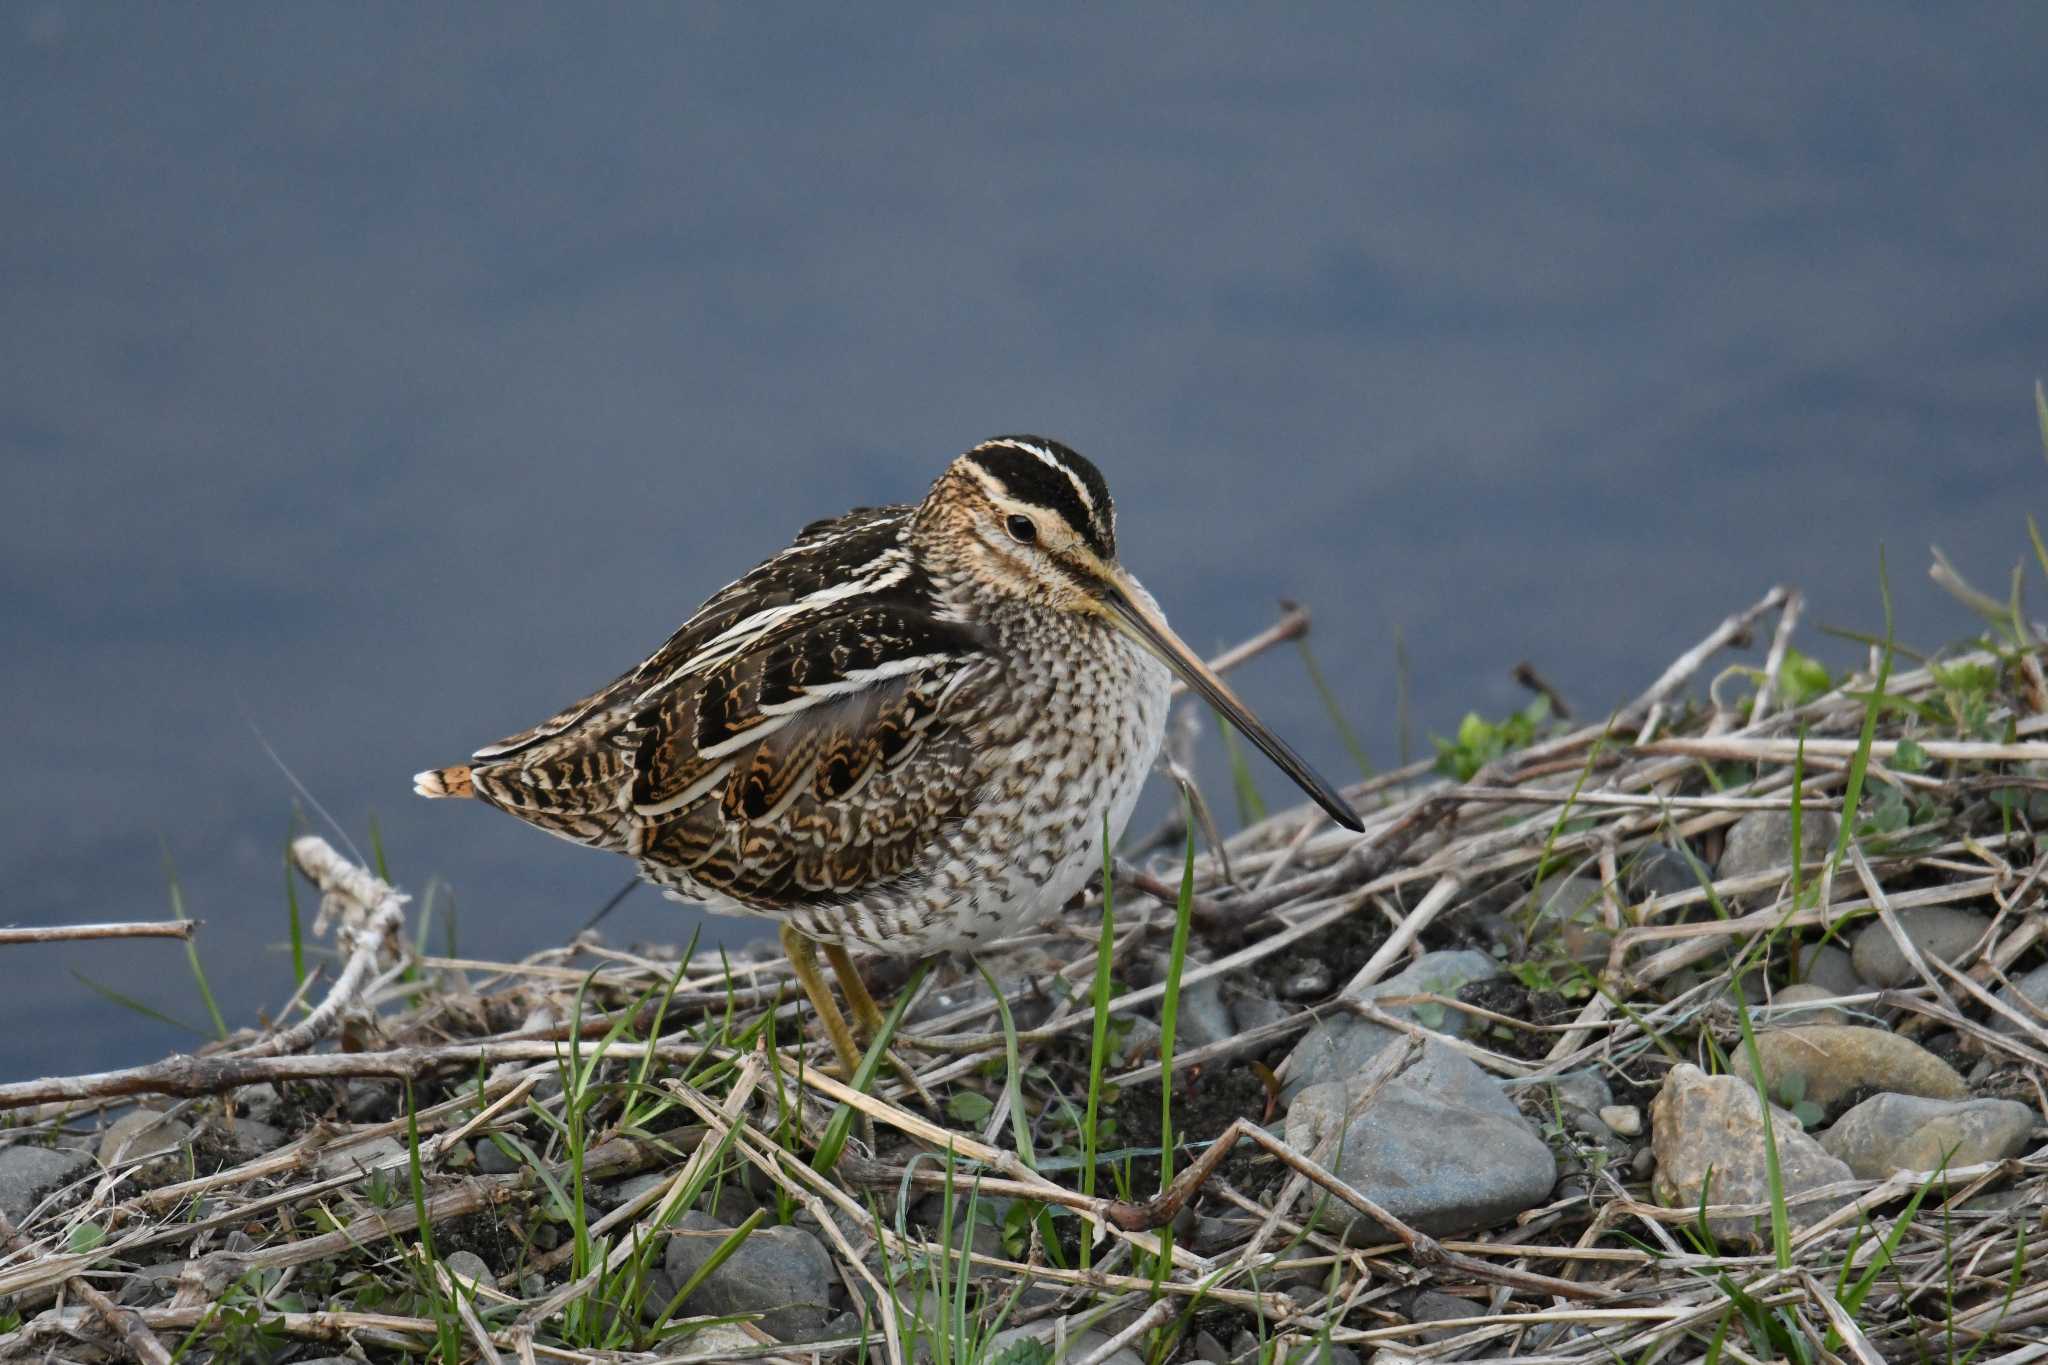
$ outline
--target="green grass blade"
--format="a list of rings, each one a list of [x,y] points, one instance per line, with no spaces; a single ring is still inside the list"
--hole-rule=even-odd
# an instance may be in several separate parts
[[[170,1015],[134,997],[125,994],[73,968],[71,975],[80,983],[110,1002],[156,1021],[200,1037],[209,1036],[205,1028]]]
[[[2037,414],[2044,450],[2044,458],[2048,458],[2048,388],[2044,388],[2043,381],[2037,379],[2035,394]]]
[[[302,914],[296,888],[297,876],[291,852],[291,839],[289,835],[284,853],[285,886],[288,916],[288,935],[295,988],[303,985],[306,977]]]
[[[195,938],[187,937],[184,941],[184,948],[197,989],[207,1011],[215,1038],[223,1040],[227,1038],[228,1030],[203,968]],[[171,907],[175,920],[184,921],[189,918],[186,908],[181,885],[169,849],[165,847],[163,853],[164,868],[168,882]]]
[[[1097,1128],[1109,1042],[1109,1010],[1114,943],[1114,867],[1108,816],[1103,815],[1103,910],[1092,991],[1093,1014],[1085,1121],[1082,1128],[1083,1160],[1083,1192],[1092,1197],[1096,1191],[1098,1148]],[[1080,1262],[1084,1270],[1091,1266],[1093,1238],[1083,1231]]]
[[[1766,1176],[1770,1198],[1772,1241],[1776,1266],[1781,1271],[1789,1270],[1792,1265],[1789,1232],[1789,1220],[1771,1102],[1747,1004],[1742,992],[1742,980],[1737,977],[1732,994],[1742,1035],[1744,1053],[1759,1100],[1762,1119]]]
[[[905,1011],[916,994],[931,966],[928,961],[918,967],[885,1016],[882,1027],[864,1055],[851,1082],[853,1088],[864,1093],[868,1090]],[[852,1106],[840,1105],[834,1113],[813,1157],[812,1168],[820,1174],[829,1174],[836,1164],[851,1130],[854,1114]]]
[[[1264,819],[1268,812],[1257,789],[1245,752],[1235,729],[1220,712],[1214,714],[1224,745],[1231,774],[1240,827],[1247,827]]]
[[[657,1317],[657,1327],[670,1319],[705,1280],[729,1259],[766,1217],[767,1209],[758,1208],[724,1238],[706,1261],[679,1287]]]
[[[368,827],[375,868],[378,877],[388,885],[393,884],[381,838],[380,824],[374,810],[368,816]]]
[[[1306,635],[1297,638],[1297,646],[1310,679],[1362,776],[1370,778],[1375,772],[1363,743],[1347,717],[1337,697],[1325,678]]]
[[[1013,1014],[993,975],[978,961],[974,964],[987,986],[996,1005],[1005,1042],[1006,1070],[1005,1086],[1009,1102],[1010,1118],[1017,1155],[1026,1167],[1035,1170],[1037,1166],[1021,1083],[1022,1066]]]
[[[1176,908],[1176,920],[1161,1008],[1161,1094],[1160,1187],[1162,1194],[1172,1182],[1175,1145],[1171,1115],[1173,1064],[1180,987],[1190,928],[1193,890],[1195,848],[1190,809],[1182,878]],[[1161,1230],[1162,1245],[1170,1249],[1171,1228]],[[1160,1263],[1162,1271],[1170,1258],[1162,1257]]]

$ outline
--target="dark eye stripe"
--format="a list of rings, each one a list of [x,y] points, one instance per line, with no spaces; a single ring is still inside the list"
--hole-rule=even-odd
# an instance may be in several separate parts
[[[1038,455],[1000,439],[985,444],[970,452],[969,458],[1002,486],[1007,495],[1019,502],[1044,509],[1060,517],[1096,554],[1106,559],[1114,557],[1113,517],[1108,491],[1100,475],[1089,462],[1062,445],[1037,438],[1017,438],[1049,453],[1063,468],[1056,468]],[[1097,507],[1093,516],[1075,487],[1077,477]]]

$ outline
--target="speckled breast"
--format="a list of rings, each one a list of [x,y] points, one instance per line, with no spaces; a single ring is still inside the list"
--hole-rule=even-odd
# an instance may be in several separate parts
[[[1113,840],[1128,822],[1163,738],[1172,678],[1163,663],[1120,634],[1095,627],[1053,633],[1002,651],[1012,662],[959,724],[977,737],[963,752],[979,771],[971,808],[928,839],[909,873],[881,886],[808,905],[757,907],[662,876],[673,892],[720,912],[785,918],[812,939],[910,957],[945,950],[965,950],[1025,927],[1058,909],[1101,872],[1105,816]]]

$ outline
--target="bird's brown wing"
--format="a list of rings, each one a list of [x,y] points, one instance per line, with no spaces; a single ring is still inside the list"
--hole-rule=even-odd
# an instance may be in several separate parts
[[[655,866],[683,871],[702,885],[758,906],[772,907],[852,892],[872,881],[898,875],[938,828],[965,811],[977,779],[955,722],[964,696],[990,666],[983,639],[967,627],[941,619],[913,597],[890,593],[849,601],[787,621],[748,649],[707,671],[679,680],[634,718],[622,737],[633,741],[631,810],[640,827],[638,854]]]
[[[982,637],[939,610],[930,581],[902,541],[910,508],[863,510],[806,528],[792,547],[723,590],[637,668],[548,721],[481,751],[469,774],[476,795],[562,837],[635,855],[670,885],[697,885],[763,907],[802,903],[902,874],[932,835],[969,806],[977,780],[972,749],[956,722],[994,674]]]
[[[586,723],[604,730],[639,709],[648,689],[688,666],[710,644],[736,631],[745,635],[748,623],[822,593],[854,572],[885,557],[898,546],[913,509],[906,506],[859,509],[805,526],[788,549],[759,565],[712,596],[657,649],[633,669],[543,721],[474,752],[474,762],[504,761]]]

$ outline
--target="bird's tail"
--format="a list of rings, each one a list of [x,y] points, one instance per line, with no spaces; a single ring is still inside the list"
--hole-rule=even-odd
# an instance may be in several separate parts
[[[465,764],[423,771],[414,775],[415,790],[418,795],[429,798],[469,798],[475,795],[471,766]]]

